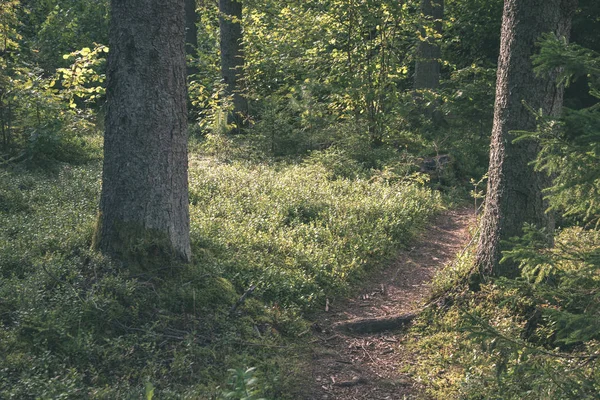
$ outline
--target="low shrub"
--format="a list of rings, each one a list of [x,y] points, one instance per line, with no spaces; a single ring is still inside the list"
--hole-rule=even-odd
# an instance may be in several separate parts
[[[555,246],[549,250],[541,232],[528,229],[527,233],[505,257],[519,261],[522,269],[522,278],[515,280],[502,279],[489,282],[479,292],[456,291],[446,299],[443,306],[432,309],[423,315],[412,332],[410,341],[416,352],[420,354],[417,368],[413,371],[418,379],[427,384],[427,390],[434,398],[487,399],[594,399],[600,389],[600,377],[598,366],[599,338],[598,334],[600,299],[598,295],[598,254],[600,247],[598,232],[574,228],[564,229],[555,239]],[[467,255],[463,260],[441,272],[441,276],[453,275],[455,282],[466,281],[473,260]],[[442,285],[439,293],[448,292],[448,278],[438,278],[437,282]]]
[[[302,313],[321,303],[325,298],[343,294],[351,282],[387,259],[397,246],[405,244],[433,212],[441,207],[439,196],[412,182],[337,178],[328,169],[317,164],[268,166],[232,161],[227,164],[199,155],[192,155],[190,168],[191,230],[195,258],[191,264],[140,273],[132,271],[90,250],[101,180],[101,165],[97,162],[80,165],[57,164],[53,175],[17,166],[0,171],[0,349],[0,398],[35,398],[143,398],[150,393],[159,398],[217,398],[246,391],[257,397],[280,399],[293,397],[289,388],[295,386],[296,335],[308,329]],[[257,286],[253,294],[235,307],[240,297],[252,285]],[[237,373],[228,380],[232,368]]]
[[[192,228],[197,254],[205,254],[217,259],[226,276],[236,284],[239,290],[255,285],[263,299],[286,307],[296,306],[306,310],[328,297],[341,296],[349,284],[389,258],[399,246],[406,244],[433,213],[440,209],[441,203],[438,195],[413,182],[336,178],[336,174],[316,163],[278,167],[247,165],[242,163],[220,164],[208,159],[194,161],[190,177]]]

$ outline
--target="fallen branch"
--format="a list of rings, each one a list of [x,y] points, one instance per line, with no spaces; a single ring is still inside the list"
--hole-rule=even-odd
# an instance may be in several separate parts
[[[354,333],[377,333],[385,331],[403,329],[408,326],[417,315],[415,312],[393,317],[361,319],[337,323],[334,327],[335,329]]]

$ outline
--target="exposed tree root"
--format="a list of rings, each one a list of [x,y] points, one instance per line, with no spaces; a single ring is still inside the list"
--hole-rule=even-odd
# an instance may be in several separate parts
[[[368,383],[367,379],[363,377],[354,377],[354,378],[348,381],[342,381],[334,383],[334,386],[343,387],[350,387],[362,384],[364,384]]]
[[[474,213],[469,209],[452,210],[437,218],[411,250],[400,253],[397,260],[386,269],[364,282],[364,286],[350,299],[329,304],[329,310],[316,318],[312,327],[305,332],[314,335],[309,359],[312,364],[311,372],[314,384],[309,388],[303,388],[302,394],[294,397],[300,399],[354,399],[359,400],[417,398],[425,398],[423,384],[412,379],[410,375],[401,373],[404,369],[410,369],[417,355],[402,342],[405,332],[419,315],[427,317],[430,312],[443,312],[455,301],[460,301],[460,294],[468,289],[465,281],[458,283],[446,292],[438,293],[432,297],[429,283],[437,270],[452,261],[459,252],[461,257],[466,250],[462,250],[469,238],[468,224],[474,219]]]
[[[361,334],[370,333],[377,333],[394,330],[398,330],[406,328],[419,313],[409,313],[398,316],[381,318],[371,318],[354,320],[342,322],[335,324],[334,328],[338,330]]]

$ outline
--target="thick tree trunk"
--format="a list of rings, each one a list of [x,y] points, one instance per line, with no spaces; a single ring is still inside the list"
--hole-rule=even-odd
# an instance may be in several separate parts
[[[235,123],[235,130],[239,133],[243,126],[248,110],[247,100],[244,96],[242,87],[244,59],[242,45],[242,28],[241,24],[242,16],[242,5],[241,1],[231,0],[219,0],[219,6],[220,16],[219,20],[220,32],[221,72],[225,87],[223,97],[232,99],[233,105],[233,110],[228,116],[228,123]]]
[[[434,89],[439,86],[440,78],[440,64],[441,52],[439,44],[439,40],[428,34],[425,29],[422,29],[417,49],[417,58],[415,63],[414,86],[415,89]],[[441,34],[442,30],[442,22],[444,10],[444,0],[421,0],[421,14],[429,21],[433,21],[434,35]]]
[[[549,180],[545,174],[535,172],[529,163],[537,156],[538,144],[531,142],[512,143],[515,137],[511,132],[518,130],[532,131],[536,129],[536,118],[524,104],[547,115],[556,115],[561,111],[563,87],[556,87],[556,76],[536,77],[533,71],[531,58],[536,50],[536,42],[542,33],[553,32],[568,38],[571,17],[576,5],[576,0],[505,0],[498,71],[486,202],[476,256],[476,264],[483,275],[514,276],[518,274],[516,265],[498,264],[505,246],[502,241],[522,234],[523,223],[530,223],[540,228],[553,229],[553,219],[546,211],[547,206],[543,200],[542,190],[547,187]]]
[[[178,258],[184,261],[190,261],[189,215],[187,169],[185,26],[184,0],[112,0],[109,42],[106,130],[105,134],[103,179],[99,220],[94,244],[103,252],[131,264]]]

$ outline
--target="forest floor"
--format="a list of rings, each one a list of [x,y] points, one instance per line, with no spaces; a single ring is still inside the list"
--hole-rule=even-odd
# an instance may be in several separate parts
[[[401,330],[393,330],[376,333],[351,333],[338,328],[346,321],[390,317],[410,314],[419,310],[428,299],[431,292],[431,281],[436,271],[452,261],[458,252],[462,250],[470,239],[469,227],[475,217],[472,208],[464,208],[445,212],[432,221],[431,226],[425,230],[410,249],[402,252],[390,266],[369,279],[358,289],[353,297],[328,304],[327,311],[315,316],[312,332],[314,336],[310,350],[311,386],[303,389],[305,399],[341,399],[345,400],[366,399],[372,400],[395,399],[427,399],[422,386],[412,378],[410,371],[416,355],[405,345],[406,333]]]

